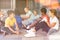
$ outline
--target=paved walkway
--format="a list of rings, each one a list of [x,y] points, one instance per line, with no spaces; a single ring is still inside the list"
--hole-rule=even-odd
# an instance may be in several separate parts
[[[4,35],[0,34],[0,40],[60,40],[60,31],[56,33],[53,35],[51,35],[47,36],[47,34],[41,30],[40,30],[35,34],[38,36],[35,37],[27,38],[22,35],[26,34],[25,30],[21,30],[22,33],[19,35],[14,34],[3,36]],[[58,36],[59,36],[59,37],[58,38]]]
[[[0,34],[0,40],[47,40],[48,39],[46,34],[44,33],[42,33],[42,31],[36,33],[38,33],[36,37],[27,38],[22,35],[26,34],[25,30],[20,31],[23,32],[19,35],[13,34],[12,35],[8,35],[4,36]]]

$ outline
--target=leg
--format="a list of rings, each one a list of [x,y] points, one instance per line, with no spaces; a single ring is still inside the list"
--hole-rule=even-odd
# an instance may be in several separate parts
[[[31,30],[27,30],[27,34],[23,35],[26,37],[35,37],[36,36],[35,33],[36,32],[34,28],[29,29]]]
[[[41,28],[46,32],[48,32],[50,28],[48,26],[45,22],[42,22],[38,23],[35,27],[36,32],[37,31]]]
[[[41,28],[43,28],[44,24],[44,22],[39,22],[41,23],[37,23],[35,26],[35,30],[37,31]]]
[[[46,24],[48,23],[43,22],[43,31],[47,32],[47,34],[50,29],[50,27]]]
[[[5,32],[9,34],[12,33],[7,27],[3,27],[2,30],[2,32]]]
[[[48,35],[50,35],[55,33],[59,30],[54,29],[50,29],[48,33]]]

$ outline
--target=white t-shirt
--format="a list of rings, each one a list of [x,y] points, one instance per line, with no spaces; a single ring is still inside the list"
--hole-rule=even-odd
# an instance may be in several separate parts
[[[33,13],[30,11],[29,10],[26,14],[26,16],[30,16],[31,17],[26,20],[30,20],[29,21],[33,19],[34,17]]]
[[[53,27],[51,28],[54,29],[58,30],[59,26],[59,21],[57,17],[55,16],[54,18],[50,17],[50,24],[55,23],[57,24]]]
[[[32,13],[33,12],[29,11],[26,13],[26,16],[30,16]]]
[[[45,18],[47,17],[44,18],[40,21],[44,21],[46,22],[49,21]]]
[[[33,15],[35,16],[34,19],[37,19],[41,16],[39,15],[35,15],[37,16]]]

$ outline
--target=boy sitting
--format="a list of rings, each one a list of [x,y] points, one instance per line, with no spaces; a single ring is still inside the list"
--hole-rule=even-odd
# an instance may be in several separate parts
[[[5,21],[5,27],[3,28],[2,29],[5,35],[5,33],[12,33],[19,34],[19,30],[18,26],[16,22],[16,20],[14,16],[15,16],[14,13],[14,11],[10,10],[6,13],[8,13],[8,16],[6,20]]]

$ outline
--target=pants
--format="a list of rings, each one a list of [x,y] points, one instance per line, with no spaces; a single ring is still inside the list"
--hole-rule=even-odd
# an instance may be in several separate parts
[[[27,26],[31,24],[31,22],[32,24],[34,20],[25,20],[21,22],[23,23],[22,24],[26,25]]]
[[[6,27],[2,27],[2,30],[7,33],[12,33],[10,34],[14,33],[8,29],[10,28]],[[11,27],[12,28],[15,32],[15,27]]]
[[[48,33],[48,35],[50,35],[55,33],[59,30],[54,29],[50,29]]]
[[[41,23],[37,23],[35,26],[35,30],[37,31],[41,28],[46,32],[48,32],[50,28],[45,22],[39,22]]]

